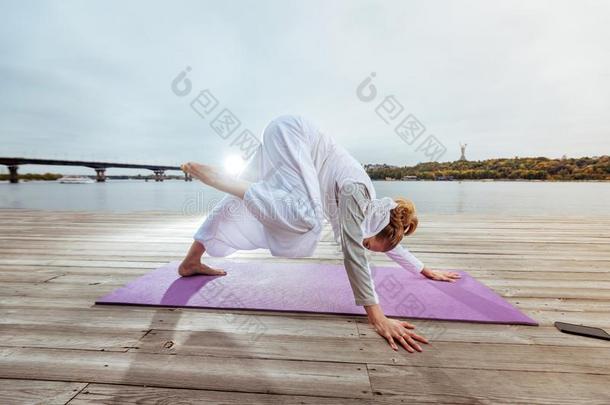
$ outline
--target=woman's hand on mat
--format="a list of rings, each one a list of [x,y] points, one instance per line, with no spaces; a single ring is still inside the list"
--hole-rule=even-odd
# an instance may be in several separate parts
[[[415,326],[407,322],[388,318],[382,313],[380,306],[378,304],[364,307],[368,315],[369,322],[378,334],[386,339],[393,350],[398,351],[398,344],[410,353],[423,351],[417,341],[428,344],[428,340],[414,332]]]
[[[421,274],[428,278],[433,280],[440,281],[455,282],[456,280],[462,278],[460,274],[455,272],[437,271],[432,270],[425,267],[421,272]]]

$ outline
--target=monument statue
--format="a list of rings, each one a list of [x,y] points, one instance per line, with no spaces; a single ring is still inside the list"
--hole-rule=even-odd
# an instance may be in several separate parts
[[[460,143],[461,154],[460,161],[465,161],[467,160],[465,155],[465,151],[467,146],[467,144],[462,144]]]

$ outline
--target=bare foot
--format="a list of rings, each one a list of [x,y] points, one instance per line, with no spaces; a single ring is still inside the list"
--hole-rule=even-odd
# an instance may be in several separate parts
[[[251,183],[245,180],[232,177],[215,168],[214,166],[206,165],[193,162],[190,162],[185,164],[181,165],[181,169],[193,177],[198,179],[204,183],[221,191],[223,191],[243,199],[246,192]]]
[[[217,169],[212,166],[193,162],[188,162],[188,163],[181,165],[181,169],[195,178],[196,178],[208,185],[215,187],[217,183],[221,180],[221,175]]]
[[[179,267],[178,272],[180,276],[185,277],[196,275],[227,275],[226,271],[219,269],[215,269],[208,266],[202,263],[198,262],[182,262]]]

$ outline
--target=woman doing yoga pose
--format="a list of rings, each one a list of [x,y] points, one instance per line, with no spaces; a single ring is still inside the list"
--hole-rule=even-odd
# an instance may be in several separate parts
[[[181,166],[183,170],[209,186],[228,193],[214,208],[196,233],[193,244],[179,268],[180,276],[226,274],[223,270],[212,268],[201,262],[203,253],[207,251],[210,256],[226,256],[238,250],[269,249],[273,256],[290,257],[306,257],[312,255],[321,236],[324,218],[330,222],[336,242],[340,244],[349,281],[353,291],[356,305],[364,306],[370,323],[395,351],[399,344],[408,352],[421,351],[419,343],[428,343],[426,339],[413,331],[414,326],[408,322],[387,318],[380,307],[365,250],[383,252],[405,269],[439,281],[453,281],[460,276],[455,272],[432,271],[400,244],[403,237],[415,232],[418,222],[413,203],[405,198],[377,198],[372,182],[360,163],[330,137],[322,132],[310,121],[300,116],[286,115],[272,120],[264,130],[262,142],[239,177],[229,176],[211,166],[197,163],[187,163]]]

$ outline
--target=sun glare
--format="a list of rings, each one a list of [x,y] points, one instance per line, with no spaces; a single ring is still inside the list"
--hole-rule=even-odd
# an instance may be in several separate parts
[[[224,168],[226,172],[232,175],[236,175],[240,174],[246,163],[240,156],[236,155],[231,155],[226,157],[224,163]]]

